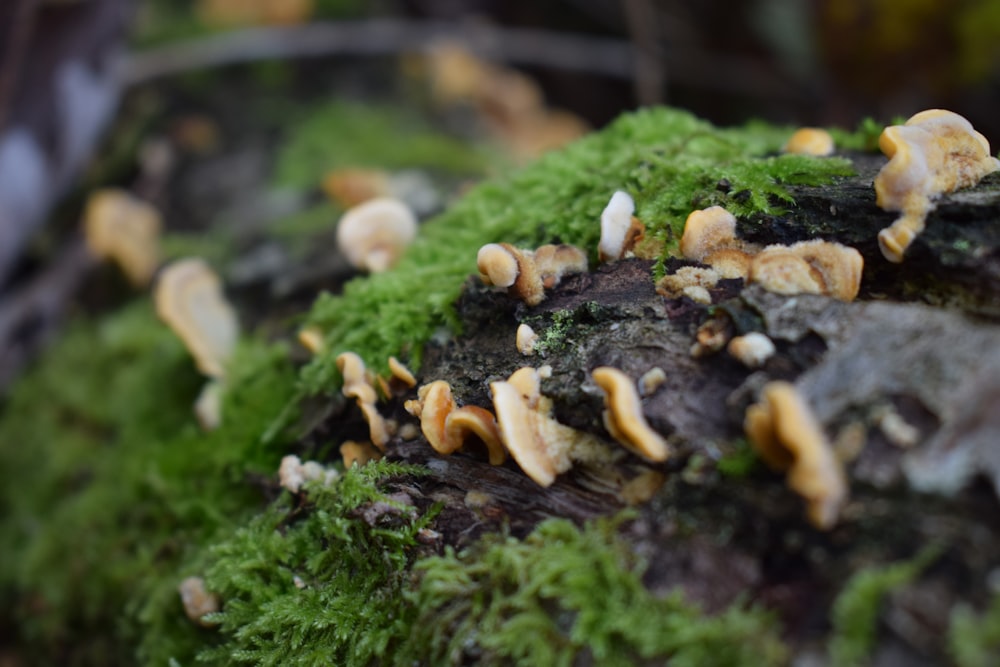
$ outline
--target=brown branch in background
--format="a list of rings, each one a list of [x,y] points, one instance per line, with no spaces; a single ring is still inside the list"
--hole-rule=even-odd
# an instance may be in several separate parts
[[[4,38],[0,43],[7,42],[6,48],[0,49],[0,129],[4,126],[8,108],[12,101],[14,90],[17,84],[23,60],[36,23],[36,10],[39,0],[14,0],[12,4],[7,6],[0,15],[5,25],[0,25],[0,37]]]
[[[303,25],[244,29],[133,54],[122,64],[124,84],[132,85],[193,70],[259,61],[349,55],[395,55],[401,53],[426,51],[442,41],[458,42],[477,56],[507,63],[548,67],[630,80],[635,76],[635,48],[624,40],[543,30],[436,21],[414,21],[390,19],[373,19],[354,22],[317,22]],[[665,54],[658,65],[672,72],[672,82],[696,87],[781,100],[796,100],[800,93],[765,68],[737,57],[716,56],[698,51]]]
[[[638,104],[646,106],[664,103],[667,80],[667,72],[664,63],[664,54],[658,28],[658,17],[656,11],[648,0],[624,0],[623,6],[629,33],[635,45],[634,86]]]

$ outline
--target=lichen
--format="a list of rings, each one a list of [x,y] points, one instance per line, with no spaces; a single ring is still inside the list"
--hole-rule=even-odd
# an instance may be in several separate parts
[[[596,258],[600,214],[614,190],[626,190],[636,202],[636,214],[646,225],[648,234],[663,241],[666,253],[673,251],[689,211],[719,203],[739,217],[755,213],[776,213],[793,204],[784,184],[819,185],[851,172],[850,163],[843,159],[774,154],[788,134],[758,123],[737,128],[719,129],[684,112],[667,108],[650,108],[622,116],[605,130],[586,137],[514,174],[481,184],[443,214],[425,224],[420,235],[393,271],[348,282],[341,296],[322,295],[312,309],[309,321],[325,332],[329,350],[316,358],[303,375],[306,388],[314,392],[332,389],[338,381],[333,358],[345,350],[357,351],[371,367],[383,368],[389,355],[407,352],[412,366],[418,367],[423,344],[443,325],[456,332],[459,324],[453,306],[466,278],[475,272],[476,250],[486,243],[503,241],[528,248],[556,240],[589,249]]]

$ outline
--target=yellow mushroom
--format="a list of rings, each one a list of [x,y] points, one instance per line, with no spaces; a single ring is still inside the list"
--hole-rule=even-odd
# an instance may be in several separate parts
[[[486,446],[490,465],[502,465],[506,459],[507,453],[502,443],[496,418],[487,410],[478,406],[463,406],[450,412],[445,420],[445,441],[451,443],[459,443],[462,447],[470,441],[470,436],[474,436]]]
[[[186,616],[192,621],[203,627],[212,627],[218,624],[205,618],[205,617],[220,610],[221,604],[219,597],[213,593],[208,592],[203,577],[192,576],[184,579],[179,586],[178,590]]]
[[[762,389],[760,402],[749,407],[745,413],[744,429],[755,450],[770,467],[778,471],[787,471],[787,485],[806,500],[808,517],[813,525],[821,529],[828,529],[833,526],[847,498],[848,489],[844,469],[806,401],[792,384],[781,380],[767,383]]]
[[[736,218],[725,209],[719,206],[713,206],[705,209],[692,211],[686,220],[679,248],[684,258],[697,261],[701,261],[712,252],[721,248],[734,247],[739,243],[735,236],[736,226]]]
[[[575,461],[590,463],[606,463],[613,459],[613,453],[594,436],[559,423],[551,415],[552,401],[540,394],[541,371],[527,367],[518,370],[506,381],[494,382],[490,384],[499,432],[502,443],[524,472],[539,485],[546,487],[551,485],[557,475],[570,469]]]
[[[96,257],[113,259],[122,269],[132,284],[140,288],[148,285],[160,262],[159,238],[162,225],[159,213],[149,204],[120,189],[110,188],[96,191],[88,198],[84,215],[85,236],[88,248]]]
[[[154,298],[157,314],[181,339],[193,357],[200,372],[214,378],[222,378],[225,374],[225,367],[235,347],[239,332],[238,324],[235,313],[224,297],[220,279],[203,260],[195,258],[177,260],[161,272],[154,293]]]
[[[556,286],[565,275],[584,272],[589,268],[586,253],[581,249],[575,246],[567,244],[548,244],[539,247],[534,253],[534,261],[544,289],[550,289]]]
[[[635,207],[633,199],[628,193],[619,190],[614,193],[601,215],[601,234],[598,248],[600,261],[605,262],[620,259],[626,256],[645,235],[645,227],[634,215]]]
[[[366,442],[345,441],[339,448],[345,469],[349,469],[356,465],[360,467],[366,465],[368,462],[380,460],[382,456],[381,452],[370,443]]]
[[[406,402],[404,407],[412,415],[420,419],[420,429],[434,450],[443,455],[449,455],[463,448],[473,436],[485,445],[491,465],[501,465],[507,457],[501,441],[495,418],[489,411],[477,406],[466,406],[459,408],[454,400],[450,386],[446,381],[438,380],[418,388],[418,399]]]
[[[521,323],[516,330],[515,339],[515,344],[517,349],[522,355],[529,356],[534,354],[536,344],[538,340],[538,336],[534,330],[527,324]]]
[[[799,242],[791,246],[775,245],[767,247],[752,258],[748,280],[760,284],[769,291],[784,295],[805,294],[822,294],[846,301],[854,300],[859,290],[863,267],[863,258],[857,250],[835,243],[818,240]]]
[[[807,127],[796,130],[782,149],[784,153],[817,156],[827,156],[833,154],[835,147],[834,140],[828,131],[818,128]]]
[[[986,175],[1000,169],[1000,161],[991,155],[988,141],[962,116],[946,110],[932,109],[915,114],[903,125],[886,127],[880,136],[879,147],[890,160],[875,177],[876,203],[883,210],[900,212],[901,216],[889,227],[880,232],[878,238],[883,255],[891,262],[900,263],[907,248],[924,227],[927,214],[932,210],[939,195],[977,184]]]
[[[417,381],[412,372],[401,362],[395,356],[390,356],[388,360],[388,365],[393,378],[400,382],[408,388],[416,387]]]
[[[593,381],[605,392],[605,409],[603,416],[605,426],[614,439],[637,455],[649,461],[662,462],[668,458],[670,451],[666,441],[650,427],[643,413],[641,401],[635,384],[626,374],[614,367],[596,367],[592,372]]]
[[[377,394],[373,385],[373,379],[367,371],[364,362],[356,353],[346,352],[337,356],[336,364],[343,377],[342,393],[345,397],[354,398],[364,417],[369,426],[369,433],[372,443],[383,451],[390,437],[387,426],[384,419],[376,408]]]
[[[667,298],[678,298],[686,296],[696,302],[710,305],[712,301],[709,289],[715,287],[721,276],[712,268],[686,266],[678,269],[673,273],[663,276],[656,284],[656,292]]]
[[[329,198],[344,208],[350,208],[379,197],[386,197],[391,194],[389,177],[387,173],[381,170],[357,168],[342,168],[327,173],[322,179],[322,188]]]
[[[509,292],[529,305],[538,305],[545,297],[545,289],[553,287],[567,274],[585,271],[587,267],[586,255],[582,250],[570,245],[545,245],[534,251],[517,248],[507,243],[490,243],[481,247],[477,254],[477,265],[481,279],[485,284],[508,288]]]
[[[398,199],[379,197],[360,204],[345,212],[338,223],[337,232],[338,247],[351,265],[358,269],[374,273],[383,272],[391,268],[401,257],[406,248],[416,236],[418,224],[416,217],[407,205]]]

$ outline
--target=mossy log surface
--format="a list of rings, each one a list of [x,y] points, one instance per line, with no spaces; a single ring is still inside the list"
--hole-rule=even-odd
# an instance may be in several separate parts
[[[945,664],[949,611],[962,600],[980,609],[989,601],[988,581],[1000,554],[997,496],[1000,486],[1000,327],[993,320],[1000,312],[1000,175],[989,176],[979,187],[943,197],[902,265],[890,265],[879,253],[875,235],[895,217],[875,207],[872,178],[885,159],[861,155],[854,160],[858,175],[824,187],[791,188],[797,204],[784,216],[767,216],[740,223],[740,234],[757,243],[788,243],[818,236],[859,248],[866,265],[861,299],[849,304],[818,296],[779,296],[736,280],[719,283],[710,306],[659,296],[654,289],[651,263],[632,259],[601,265],[595,271],[564,280],[538,307],[529,307],[470,278],[458,307],[464,334],[429,346],[420,373],[421,382],[443,379],[451,384],[458,403],[491,407],[489,384],[524,366],[552,366],[541,392],[553,399],[558,421],[611,440],[602,424],[603,395],[590,378],[592,368],[610,364],[636,379],[656,366],[665,371],[666,381],[642,402],[646,419],[675,449],[668,462],[656,466],[629,456],[611,472],[575,468],[544,489],[533,483],[512,462],[493,468],[475,451],[441,458],[423,440],[392,439],[388,458],[428,466],[430,475],[406,487],[416,505],[442,504],[433,525],[443,546],[465,547],[483,533],[508,527],[514,535],[525,535],[544,517],[559,516],[579,521],[619,511],[627,505],[629,481],[650,470],[663,474],[663,485],[648,502],[640,503],[621,534],[649,564],[643,581],[652,592],[678,588],[709,611],[748,599],[777,611],[797,654],[816,652],[829,631],[830,608],[848,578],[870,567],[909,560],[928,547],[940,550],[921,576],[884,599],[872,664]],[[804,519],[804,502],[760,462],[734,473],[723,463],[746,455],[742,414],[765,381],[792,380],[807,399],[828,437],[842,449],[856,448],[847,466],[851,497],[831,531],[818,531]],[[776,343],[778,353],[757,370],[749,370],[723,351],[694,358],[690,352],[698,327],[713,317],[732,333],[764,332]],[[338,403],[308,429],[312,438],[361,437],[365,428],[354,408]],[[528,323],[541,337],[537,353],[525,357],[514,348],[517,324]],[[394,401],[391,409],[399,422],[415,421],[401,407],[416,391]],[[909,427],[910,442],[886,426],[886,414]]]

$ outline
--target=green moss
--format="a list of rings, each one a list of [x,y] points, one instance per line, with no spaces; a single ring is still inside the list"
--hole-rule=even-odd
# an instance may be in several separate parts
[[[272,473],[280,457],[282,440],[266,443],[259,438],[294,391],[294,374],[281,349],[246,342],[236,354],[231,390],[224,399],[225,426],[209,435],[199,431],[190,409],[203,384],[186,352],[170,331],[157,321],[148,303],[140,303],[97,324],[78,323],[48,353],[43,363],[14,388],[0,423],[0,538],[5,556],[0,561],[0,592],[21,633],[17,639],[40,664],[110,664],[135,662],[134,647],[144,641],[171,643],[190,640],[155,622],[156,634],[143,629],[146,602],[175,587],[174,568],[201,544],[257,510],[263,499],[247,481],[248,474]]]
[[[834,601],[831,611],[833,634],[829,643],[831,665],[846,667],[864,664],[874,643],[881,604],[886,595],[914,580],[940,553],[940,546],[933,545],[924,549],[913,559],[884,566],[866,568],[853,574]]]
[[[302,117],[289,123],[290,133],[278,157],[277,180],[282,185],[306,187],[315,187],[326,172],[339,167],[376,167],[386,169],[417,167],[456,173],[480,174],[486,165],[486,155],[464,142],[436,131],[417,116],[392,107],[335,102],[309,110]]]
[[[671,665],[780,665],[786,657],[772,618],[764,612],[736,605],[717,616],[708,617],[677,593],[661,598],[652,597],[641,583],[642,566],[630,549],[616,537],[615,521],[600,521],[580,530],[567,520],[550,519],[542,523],[524,541],[498,536],[487,538],[468,551],[422,561],[415,567],[422,576],[419,588],[407,596],[418,614],[410,625],[412,632],[400,655],[429,664],[532,665],[569,665],[573,664],[628,665],[669,660]]]
[[[757,466],[760,460],[750,443],[744,437],[735,442],[732,446],[725,449],[723,454],[716,463],[717,470],[724,476],[740,478],[749,475]]]
[[[740,217],[756,212],[776,212],[793,203],[782,184],[818,185],[852,172],[848,162],[841,159],[773,154],[787,138],[787,131],[756,124],[721,130],[684,112],[666,108],[652,108],[625,115],[603,131],[588,136],[510,176],[482,184],[440,216],[425,224],[419,237],[393,271],[348,282],[341,297],[321,296],[310,313],[311,322],[327,332],[328,352],[319,355],[304,373],[305,385],[312,391],[328,390],[336,383],[335,356],[346,349],[357,352],[370,364],[382,369],[389,355],[408,351],[413,367],[419,364],[421,346],[443,325],[455,330],[458,323],[452,306],[466,278],[475,271],[475,254],[487,242],[504,241],[531,247],[558,239],[594,250],[599,236],[599,216],[615,189],[626,189],[636,201],[637,214],[647,225],[649,232],[673,250],[687,214],[693,209],[721,203]],[[722,178],[729,182],[728,194],[717,186]]]
[[[949,651],[958,667],[986,667],[995,664],[997,655],[1000,654],[1000,594],[994,593],[990,605],[982,615],[978,615],[966,605],[962,605],[953,610],[949,629],[948,640]]]
[[[213,618],[218,622],[217,645],[202,652],[199,659],[215,664],[294,665],[334,664],[341,665],[369,665],[386,658],[407,630],[400,623],[404,611],[402,594],[419,530],[424,527],[434,513],[419,517],[412,507],[393,505],[399,512],[387,512],[371,526],[355,513],[359,507],[377,502],[392,505],[379,490],[381,480],[391,476],[420,474],[418,468],[381,462],[348,471],[329,488],[314,484],[308,487],[309,507],[295,508],[287,495],[227,540],[209,549],[204,565],[207,586],[224,600],[224,609]]]

